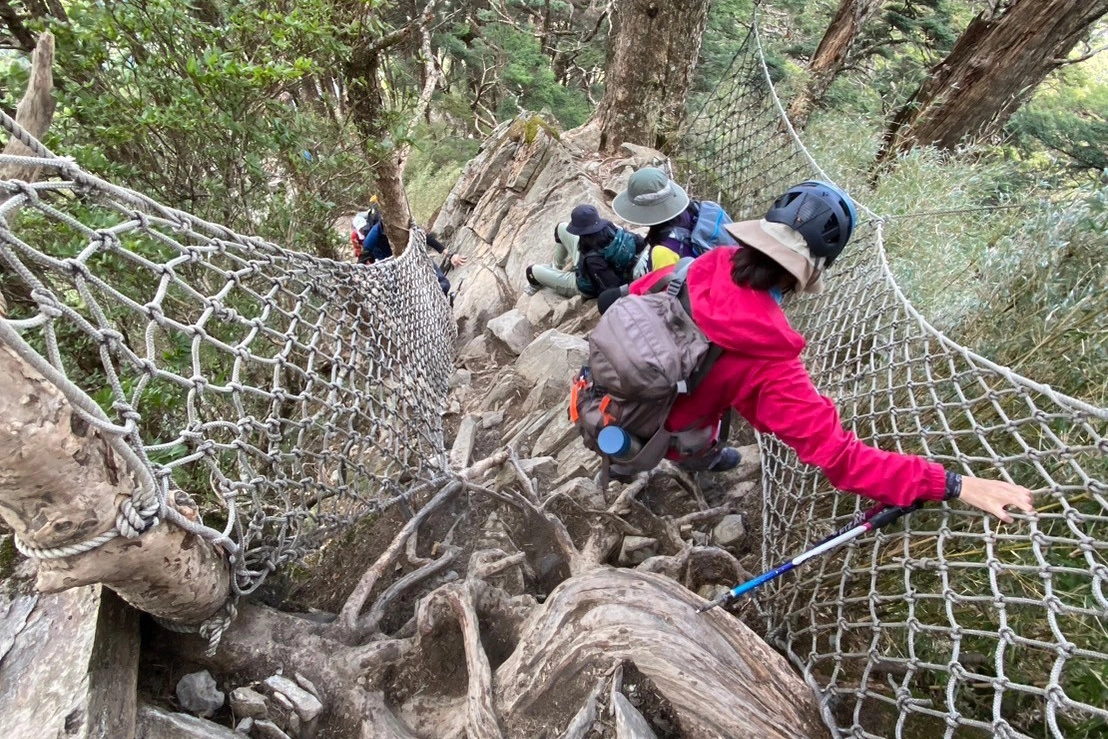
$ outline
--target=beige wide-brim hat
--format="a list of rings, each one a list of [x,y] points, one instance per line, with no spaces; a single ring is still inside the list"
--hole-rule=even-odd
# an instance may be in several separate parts
[[[803,236],[794,229],[787,225],[759,219],[726,224],[725,229],[737,240],[744,245],[756,249],[770,257],[784,268],[797,279],[797,292],[818,293],[823,289],[821,276],[824,259],[813,257]]]

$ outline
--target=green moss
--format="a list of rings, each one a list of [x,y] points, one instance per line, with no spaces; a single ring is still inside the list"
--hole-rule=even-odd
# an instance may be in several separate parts
[[[545,131],[552,139],[560,140],[560,131],[537,114],[532,114],[525,116],[520,116],[509,128],[507,134],[508,138],[530,144],[534,142],[540,131]]]
[[[17,556],[17,551],[14,542],[14,535],[0,537],[0,580],[6,580],[13,573]]]

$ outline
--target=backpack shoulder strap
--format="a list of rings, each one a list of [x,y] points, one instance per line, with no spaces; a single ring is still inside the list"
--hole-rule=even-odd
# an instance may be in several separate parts
[[[686,282],[688,270],[695,259],[691,257],[684,257],[677,264],[672,271],[657,281],[650,289],[650,293],[658,293],[664,290],[670,295],[677,298],[690,318],[692,318],[692,311]],[[723,348],[714,342],[709,344],[709,351],[705,355],[700,365],[686,383],[686,388],[681,392],[691,392],[698,386],[721,355]]]
[[[690,257],[684,257],[678,261],[673,270],[655,282],[648,291],[652,293],[659,293],[664,291],[673,297],[677,298],[690,317],[692,313],[686,286],[687,273],[694,259]]]

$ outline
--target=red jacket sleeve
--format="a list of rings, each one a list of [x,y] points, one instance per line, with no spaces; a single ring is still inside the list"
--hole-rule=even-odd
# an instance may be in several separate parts
[[[797,358],[790,361],[773,360],[760,362],[749,379],[754,395],[739,403],[751,414],[747,418],[757,430],[770,432],[796,451],[800,461],[820,468],[835,487],[891,505],[906,505],[918,499],[934,501],[943,499],[945,491],[945,471],[942,466],[918,456],[887,452],[865,444],[843,427],[833,401],[817,392],[801,360]]]

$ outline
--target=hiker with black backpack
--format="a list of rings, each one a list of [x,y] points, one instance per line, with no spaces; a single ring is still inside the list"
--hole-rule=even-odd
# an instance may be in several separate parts
[[[682,258],[690,257],[694,258],[718,246],[737,244],[724,227],[732,221],[723,208],[715,201],[691,199],[685,190],[658,168],[646,167],[631,174],[626,189],[613,198],[612,209],[624,220],[630,223],[649,227],[645,239],[648,249],[644,251],[634,270],[634,276],[638,278],[651,271],[674,265]]]
[[[570,414],[588,446],[603,455],[605,468],[618,477],[649,469],[666,457],[691,470],[723,471],[739,464],[738,450],[727,446],[723,421],[732,408],[760,432],[773,434],[794,449],[801,461],[821,469],[833,486],[894,506],[958,498],[1009,523],[1006,506],[1032,511],[1031,491],[1005,482],[962,476],[922,457],[884,451],[864,443],[843,428],[832,400],[818,393],[800,357],[806,340],[790,326],[780,303],[789,293],[816,293],[822,289],[821,276],[842,252],[858,219],[851,199],[837,187],[823,182],[803,182],[779,197],[763,218],[726,225],[739,247],[718,247],[697,258],[650,274],[630,285],[630,294],[611,303],[590,335],[589,364],[574,381]]]
[[[358,264],[370,264],[393,257],[393,252],[385,230],[376,196],[374,196],[367,211],[355,214],[352,220],[352,233],[351,238],[356,250]],[[443,291],[453,303],[453,297],[450,292],[451,286],[446,274],[451,268],[463,266],[467,260],[465,256],[449,252],[444,244],[432,232],[426,231],[426,245],[442,256],[441,263],[432,265],[438,282]],[[415,228],[414,221],[411,226]]]
[[[627,285],[632,279],[633,267],[645,245],[642,237],[624,229],[601,217],[595,206],[583,204],[575,207],[568,224],[556,231],[556,239],[569,251],[566,241],[575,240],[576,258],[572,282],[562,275],[554,274],[555,270],[541,265],[533,265],[527,268],[526,275],[530,288],[550,287],[566,296],[571,286],[586,299],[596,298],[605,290]]]

